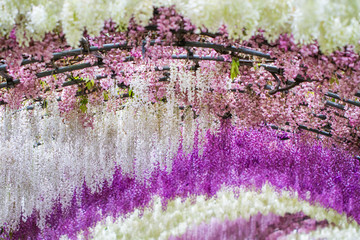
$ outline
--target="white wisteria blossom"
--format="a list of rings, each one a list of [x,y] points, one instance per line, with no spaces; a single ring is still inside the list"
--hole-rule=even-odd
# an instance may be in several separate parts
[[[309,43],[317,40],[322,50],[328,53],[338,48],[347,45],[354,45],[358,48],[360,37],[359,27],[360,23],[360,2],[351,0],[323,0],[319,1],[305,0],[271,0],[267,1],[259,0],[236,1],[230,0],[201,0],[197,1],[181,0],[118,0],[114,1],[106,0],[73,0],[57,1],[34,0],[30,1],[18,0],[5,0],[0,2],[0,35],[8,35],[16,25],[17,37],[20,43],[27,43],[30,38],[38,40],[42,38],[46,32],[51,32],[61,26],[70,45],[77,46],[84,30],[93,35],[98,35],[105,21],[111,19],[121,26],[126,26],[131,17],[144,26],[153,15],[153,7],[168,6],[174,5],[178,12],[192,21],[195,25],[200,27],[204,26],[215,32],[221,25],[225,24],[231,37],[242,39],[248,39],[259,29],[265,30],[265,36],[270,40],[277,38],[282,33],[291,33],[298,43]]]
[[[61,116],[56,104],[50,104],[47,111],[38,106],[33,111],[21,111],[11,112],[5,109],[0,115],[0,123],[2,127],[0,134],[1,143],[0,148],[0,203],[2,207],[0,213],[0,222],[6,222],[15,227],[21,214],[24,220],[35,210],[40,212],[40,227],[44,224],[45,217],[53,207],[53,203],[60,197],[63,208],[68,206],[76,189],[80,188],[85,181],[93,192],[100,190],[105,181],[111,184],[116,165],[120,166],[124,174],[134,174],[140,179],[151,173],[155,163],[159,163],[161,167],[171,170],[172,160],[179,148],[181,137],[188,144],[192,144],[196,123],[188,123],[192,121],[200,122],[200,119],[187,118],[185,126],[180,125],[183,114],[175,102],[171,103],[142,104],[139,99],[134,98],[126,103],[123,108],[115,113],[106,111],[101,106],[91,110],[95,115],[93,128],[85,128],[77,121],[65,121]],[[192,110],[188,113],[193,116]]]
[[[297,194],[285,190],[281,191],[275,191],[270,185],[265,184],[260,191],[252,190],[244,188],[224,188],[217,193],[217,195],[209,199],[204,196],[197,196],[196,199],[190,197],[184,201],[180,197],[168,202],[166,210],[163,209],[160,197],[154,197],[152,204],[144,210],[136,209],[132,214],[115,219],[108,217],[102,222],[100,222],[93,228],[90,231],[94,239],[168,239],[171,235],[175,236],[179,236],[186,232],[188,229],[201,223],[209,223],[212,218],[233,220],[240,217],[247,219],[259,213],[265,215],[272,213],[283,217],[287,213],[295,213],[302,212],[308,216],[319,221],[325,220],[335,225],[339,232],[338,236],[346,236],[346,234],[353,233],[356,237],[360,232],[359,225],[355,222],[349,221],[344,214],[341,215],[332,209],[323,208],[316,204],[312,205],[305,201],[299,200]],[[78,238],[83,239],[80,233]],[[67,239],[64,235],[62,239]]]

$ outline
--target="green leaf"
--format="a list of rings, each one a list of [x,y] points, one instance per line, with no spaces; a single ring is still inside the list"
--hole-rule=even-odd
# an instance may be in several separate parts
[[[329,82],[331,84],[333,84],[335,81],[335,77],[332,77]]]
[[[104,100],[107,101],[109,98],[108,94],[105,90],[103,93]]]
[[[239,69],[240,64],[239,63],[239,59],[235,57],[232,60],[231,66],[231,70],[230,73],[232,81],[234,79],[240,74]]]
[[[47,100],[44,100],[42,106],[43,108],[47,109],[48,105],[48,104]]]
[[[75,10],[73,13],[73,21],[76,22],[79,20],[77,16]]]
[[[88,100],[87,96],[81,96],[80,98],[80,102],[79,102],[80,104],[79,109],[82,110],[80,111],[84,113],[87,112],[87,106]]]
[[[119,25],[118,23],[117,31],[119,32],[123,32],[127,30],[127,25],[124,23],[120,23]]]
[[[90,90],[92,89],[95,83],[94,84],[94,80],[87,80],[86,85],[87,89]]]
[[[337,85],[339,85],[339,79],[333,76],[330,80],[329,82],[330,84],[334,84],[336,82]]]
[[[79,110],[80,108],[81,112],[86,113],[87,109],[87,106],[85,105],[80,105]]]
[[[134,97],[134,93],[132,89],[130,88],[128,92],[129,97],[132,98]]]
[[[46,82],[41,80],[40,81],[40,85],[44,88],[46,86]]]

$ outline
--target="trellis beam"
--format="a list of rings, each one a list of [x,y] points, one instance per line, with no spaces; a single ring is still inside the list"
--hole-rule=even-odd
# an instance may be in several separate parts
[[[58,60],[64,57],[68,57],[81,55],[85,55],[89,54],[93,52],[102,51],[109,51],[113,49],[130,49],[133,47],[128,46],[126,41],[124,44],[114,43],[116,44],[105,44],[101,47],[93,46],[89,47],[89,49],[81,48],[74,49],[58,52],[52,54],[53,56],[51,60],[54,61]],[[30,59],[26,59],[22,60],[21,65],[22,66],[37,62],[41,62],[44,60],[39,60],[32,58]],[[4,65],[0,65],[0,71],[4,71],[6,70],[8,66],[7,64],[2,64]]]
[[[230,52],[241,53],[245,54],[259,57],[267,59],[272,59],[270,54],[268,54],[258,51],[243,47],[238,47],[230,46],[226,47],[222,45],[218,44],[202,42],[181,41],[176,43],[175,46],[184,47],[191,47],[208,48],[216,50],[222,52]]]
[[[302,125],[298,125],[298,128],[301,129],[313,132],[319,134],[329,137],[332,137],[332,134],[329,132],[317,130],[318,129],[309,128],[306,126]]]
[[[325,103],[326,106],[330,106],[341,110],[345,110],[345,106],[341,104],[333,102],[327,100]]]
[[[349,99],[343,99],[338,95],[334,93],[330,92],[328,92],[324,95],[335,99],[337,99],[347,103],[352,104],[352,105],[360,107],[360,102],[351,100]]]
[[[185,42],[176,42],[174,46],[185,47],[190,47],[211,48],[220,51],[225,51],[241,53],[260,57],[268,59],[271,59],[271,56],[262,52],[243,47],[235,47],[231,46],[229,47],[225,47],[219,44],[208,43],[196,42],[189,42],[183,41]],[[95,52],[100,51],[109,51],[113,49],[130,49],[134,46],[129,46],[127,42],[122,44],[118,43],[112,44],[105,44],[101,47],[94,46],[90,46],[88,49],[82,48],[73,49],[59,52],[53,53],[52,61],[58,60],[64,57],[76,56],[81,55],[86,55]],[[42,62],[42,60],[38,60],[33,58],[29,59],[24,59],[21,63],[22,66],[37,62]],[[8,64],[0,65],[0,71],[6,71]],[[154,45],[158,43],[154,40],[150,41],[150,45]]]
[[[324,131],[316,130],[318,129],[309,128],[306,126],[302,125],[298,125],[298,129],[300,129],[316,133],[322,135],[329,137],[332,137],[332,134],[328,132]],[[280,130],[288,132],[291,132],[288,130],[286,130],[279,127],[275,125],[270,125],[271,128],[275,130]]]

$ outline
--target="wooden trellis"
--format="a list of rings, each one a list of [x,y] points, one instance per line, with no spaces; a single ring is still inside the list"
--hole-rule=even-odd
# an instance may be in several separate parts
[[[239,53],[266,59],[261,63],[257,64],[263,68],[273,76],[276,81],[276,86],[266,85],[264,87],[270,95],[280,92],[284,92],[299,85],[303,82],[309,82],[314,80],[306,79],[299,75],[292,81],[287,81],[285,86],[281,86],[281,82],[278,77],[283,75],[283,69],[267,64],[274,61],[269,54],[243,47],[225,46],[218,44],[203,42],[180,41],[172,43],[172,46],[187,48],[191,47],[212,49],[222,53]],[[113,49],[131,49],[132,47],[126,41],[122,44],[117,43],[111,44],[105,44],[101,47],[89,46],[87,42],[82,42],[83,47],[54,53],[53,52],[51,62],[53,63],[66,57],[73,57],[109,51]],[[40,72],[36,74],[37,78],[41,78],[62,73],[65,73],[92,67],[98,67],[104,65],[101,56],[97,56],[97,61],[93,63],[88,62],[60,67],[55,67],[50,70]],[[188,51],[188,54],[176,55],[172,55],[170,59],[191,60],[195,62],[202,61],[216,61],[223,62],[227,61],[223,57],[203,56],[193,55],[191,51]],[[7,81],[0,83],[0,88],[13,87],[20,83],[20,79],[13,79],[7,72],[7,63],[0,65],[0,75]],[[327,92],[324,96],[333,98],[358,107],[360,106],[360,102],[348,99],[343,99],[335,93]],[[297,128],[309,131],[329,137],[332,136],[331,132],[310,128],[300,124]],[[341,110],[345,110],[345,105],[338,103],[326,100],[325,106],[333,107]],[[239,59],[239,65],[252,67],[257,61],[245,59]],[[79,84],[82,81],[71,79],[63,83],[62,87],[70,86],[75,84]],[[39,60],[31,58],[32,59],[24,59],[21,63],[22,66],[38,62],[44,62]],[[170,71],[170,66],[164,66],[162,67],[156,67],[154,71]],[[168,81],[170,76],[166,75],[158,79],[158,81]],[[218,34],[203,32],[199,34],[214,37]],[[145,28],[150,31],[158,29],[156,26],[149,26]],[[318,118],[325,120],[327,116],[314,114]],[[185,34],[189,32],[181,29],[175,33]],[[106,78],[108,75],[97,75],[96,79]],[[146,51],[145,47],[146,41],[144,40],[142,45],[143,49],[143,55]],[[153,39],[148,43],[153,47],[156,43]],[[133,61],[133,57],[128,57],[123,61]],[[117,85],[122,88],[128,87],[122,83]],[[354,95],[360,98],[360,90]],[[245,92],[236,89],[231,89],[231,91]],[[123,94],[122,97],[129,97],[129,94]],[[279,128],[276,126],[270,126],[275,129]],[[27,109],[34,109],[30,105]],[[7,104],[2,101],[0,105]],[[116,75],[114,74],[110,77],[114,78]],[[192,67],[193,71],[197,67]]]

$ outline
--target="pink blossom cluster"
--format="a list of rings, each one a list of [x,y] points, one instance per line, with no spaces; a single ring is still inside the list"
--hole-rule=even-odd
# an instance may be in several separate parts
[[[350,45],[327,56],[321,52],[317,43],[302,45],[296,44],[291,35],[281,35],[275,42],[269,42],[265,39],[261,30],[248,41],[242,42],[228,37],[226,26],[221,26],[217,33],[210,34],[204,27],[194,25],[171,7],[154,9],[154,15],[147,27],[136,24],[132,18],[126,30],[119,31],[120,27],[113,21],[106,21],[100,36],[91,36],[84,30],[85,43],[79,44],[82,48],[82,54],[75,56],[68,56],[54,60],[53,53],[70,50],[61,32],[46,34],[42,42],[30,41],[29,46],[20,46],[17,42],[14,34],[0,40],[0,59],[7,64],[7,73],[14,79],[20,79],[20,85],[0,89],[0,99],[13,108],[21,108],[23,100],[32,99],[54,101],[61,96],[58,107],[64,116],[74,116],[86,119],[92,116],[89,105],[99,105],[106,101],[111,111],[117,111],[126,100],[118,100],[124,96],[139,97],[151,102],[167,101],[171,96],[179,106],[191,105],[195,112],[205,111],[219,118],[230,116],[242,126],[257,126],[267,124],[273,124],[286,130],[296,131],[300,125],[320,131],[331,132],[332,138],[329,142],[336,142],[351,147],[359,144],[360,130],[358,126],[359,110],[344,100],[356,101],[355,94],[360,86],[360,58]],[[244,47],[270,54],[271,59],[228,50],[230,46],[237,48]],[[238,74],[234,79],[230,78],[233,59],[248,60],[250,64],[240,65]],[[63,67],[87,63],[95,66],[84,69],[56,73]],[[223,48],[216,48],[185,46],[187,42],[215,44]],[[103,47],[109,44],[123,45],[109,50],[90,51],[89,46]],[[267,64],[278,68],[277,79],[265,68]],[[62,86],[76,76],[78,87]],[[53,74],[39,78],[36,74],[50,70]],[[40,61],[31,64],[21,65],[22,59]],[[83,110],[79,109],[81,98],[87,98]],[[338,98],[328,97],[327,92],[338,94]],[[176,68],[178,72],[169,72],[170,67]],[[173,88],[169,89],[170,81],[174,81]],[[295,86],[285,89],[295,82]],[[319,114],[326,117],[318,118]]]

